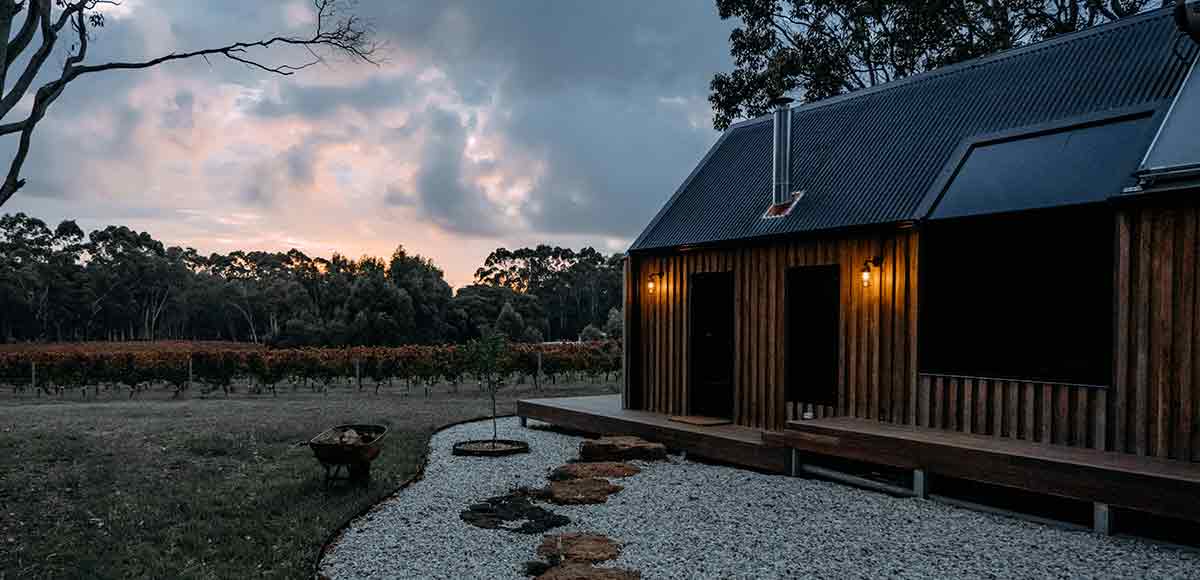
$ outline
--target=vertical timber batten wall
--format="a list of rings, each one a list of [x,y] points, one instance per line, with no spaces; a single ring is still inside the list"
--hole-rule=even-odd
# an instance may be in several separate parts
[[[915,230],[837,238],[796,240],[751,246],[684,251],[661,255],[636,254],[627,261],[626,302],[626,407],[670,414],[689,413],[688,277],[699,272],[733,272],[735,280],[734,423],[776,431],[800,414],[799,402],[785,400],[786,361],[785,272],[789,267],[838,264],[842,275],[837,405],[814,407],[816,417],[845,416],[1020,440],[1200,462],[1200,241],[1200,207],[1192,203],[1148,206],[1121,206],[1114,214],[1114,310],[1114,320],[1112,385],[1098,386],[917,373],[917,282],[919,233]],[[871,286],[863,289],[858,273],[864,261],[876,255],[883,256],[883,268],[873,268]],[[663,272],[657,293],[644,292],[649,273]],[[962,337],[940,337],[944,340],[969,340],[971,333],[988,330],[964,328]]]
[[[841,273],[841,307],[838,396],[836,405],[816,407],[817,416],[845,415],[909,424],[915,421],[917,408],[916,337],[916,264],[918,257],[917,233],[912,229],[895,232],[830,239],[809,239],[733,248],[702,249],[661,255],[638,254],[630,258],[627,288],[627,321],[641,339],[639,348],[628,350],[626,364],[641,371],[627,373],[626,400],[627,407],[669,414],[689,413],[689,284],[691,275],[706,272],[732,272],[734,276],[734,423],[744,426],[779,430],[800,411],[795,402],[785,401],[786,362],[785,281],[788,267],[839,265]],[[863,288],[859,272],[864,262],[877,255],[884,259],[881,268],[873,268],[870,287]],[[643,291],[650,274],[662,272],[655,294]]]
[[[1117,213],[1115,281],[1117,330],[1115,338],[1114,391],[1109,398],[1110,449],[1114,451],[1200,462],[1200,356],[1198,291],[1200,272],[1196,265],[1200,240],[1200,209],[1192,202],[1188,205],[1125,207]],[[1195,192],[1175,195],[1193,197]]]

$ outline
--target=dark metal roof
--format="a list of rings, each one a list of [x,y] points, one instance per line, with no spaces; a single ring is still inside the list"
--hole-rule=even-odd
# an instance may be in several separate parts
[[[1136,181],[1133,174],[1154,136],[1154,117],[1146,112],[1090,125],[1074,126],[1032,135],[973,144],[963,156],[948,184],[932,201],[933,210],[927,215],[929,220],[984,215],[1105,201]]]
[[[632,251],[720,242],[765,236],[920,220],[930,208],[927,197],[937,198],[945,184],[947,167],[953,171],[978,137],[1027,127],[1036,128],[1077,118],[1093,118],[1107,111],[1126,114],[1131,110],[1165,111],[1198,53],[1195,44],[1181,41],[1168,9],[1150,13],[792,109],[792,190],[805,192],[788,216],[766,220],[761,217],[771,200],[771,118],[767,116],[743,122],[728,129],[631,247]],[[1105,194],[1119,194],[1122,184],[1115,182]]]

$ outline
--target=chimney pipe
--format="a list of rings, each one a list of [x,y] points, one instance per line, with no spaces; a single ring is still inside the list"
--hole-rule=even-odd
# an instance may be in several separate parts
[[[1186,0],[1176,0],[1174,14],[1176,24],[1180,31],[1188,36],[1195,42],[1200,43],[1200,8],[1194,3],[1190,3]]]
[[[790,103],[794,100],[787,97],[776,97],[767,103],[773,107],[773,146],[772,169],[772,205],[788,204],[791,200],[790,176],[791,154],[790,148],[791,124]]]

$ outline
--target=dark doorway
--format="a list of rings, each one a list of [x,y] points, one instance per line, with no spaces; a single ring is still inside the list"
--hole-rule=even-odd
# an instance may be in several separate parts
[[[691,405],[690,414],[712,417],[732,418],[733,396],[734,298],[734,279],[731,272],[716,273],[698,273],[691,276],[691,335],[690,339]]]
[[[787,317],[787,374],[786,397],[788,401],[827,405],[836,404],[839,364],[840,273],[838,265],[793,268],[788,270],[786,283]]]

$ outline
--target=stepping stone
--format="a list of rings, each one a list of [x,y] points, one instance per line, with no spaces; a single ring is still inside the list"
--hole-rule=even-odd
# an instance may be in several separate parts
[[[602,568],[581,562],[567,562],[551,568],[535,578],[538,580],[641,580],[640,572],[616,568]]]
[[[524,493],[518,492],[502,496],[494,497],[472,505],[460,513],[460,518],[468,524],[487,529],[501,529],[511,532],[528,534],[543,533],[550,529],[568,524],[570,520],[565,516],[554,513],[538,506],[533,505]]]
[[[571,463],[555,468],[549,476],[549,480],[556,481],[590,478],[621,478],[631,476],[640,473],[640,468],[623,462],[589,462],[585,463]]]
[[[572,480],[551,482],[548,488],[536,493],[554,504],[563,505],[577,505],[605,503],[609,495],[621,491],[623,487],[598,478],[585,478]]]
[[[542,542],[537,549],[537,555],[553,563],[568,561],[594,563],[615,559],[619,556],[621,548],[619,544],[605,536],[599,534],[577,533],[565,533],[556,535],[545,535]]]
[[[634,436],[610,436],[592,440],[584,440],[580,445],[580,457],[583,462],[646,460],[650,461],[667,459],[667,451],[665,446],[659,443],[649,442]]]

